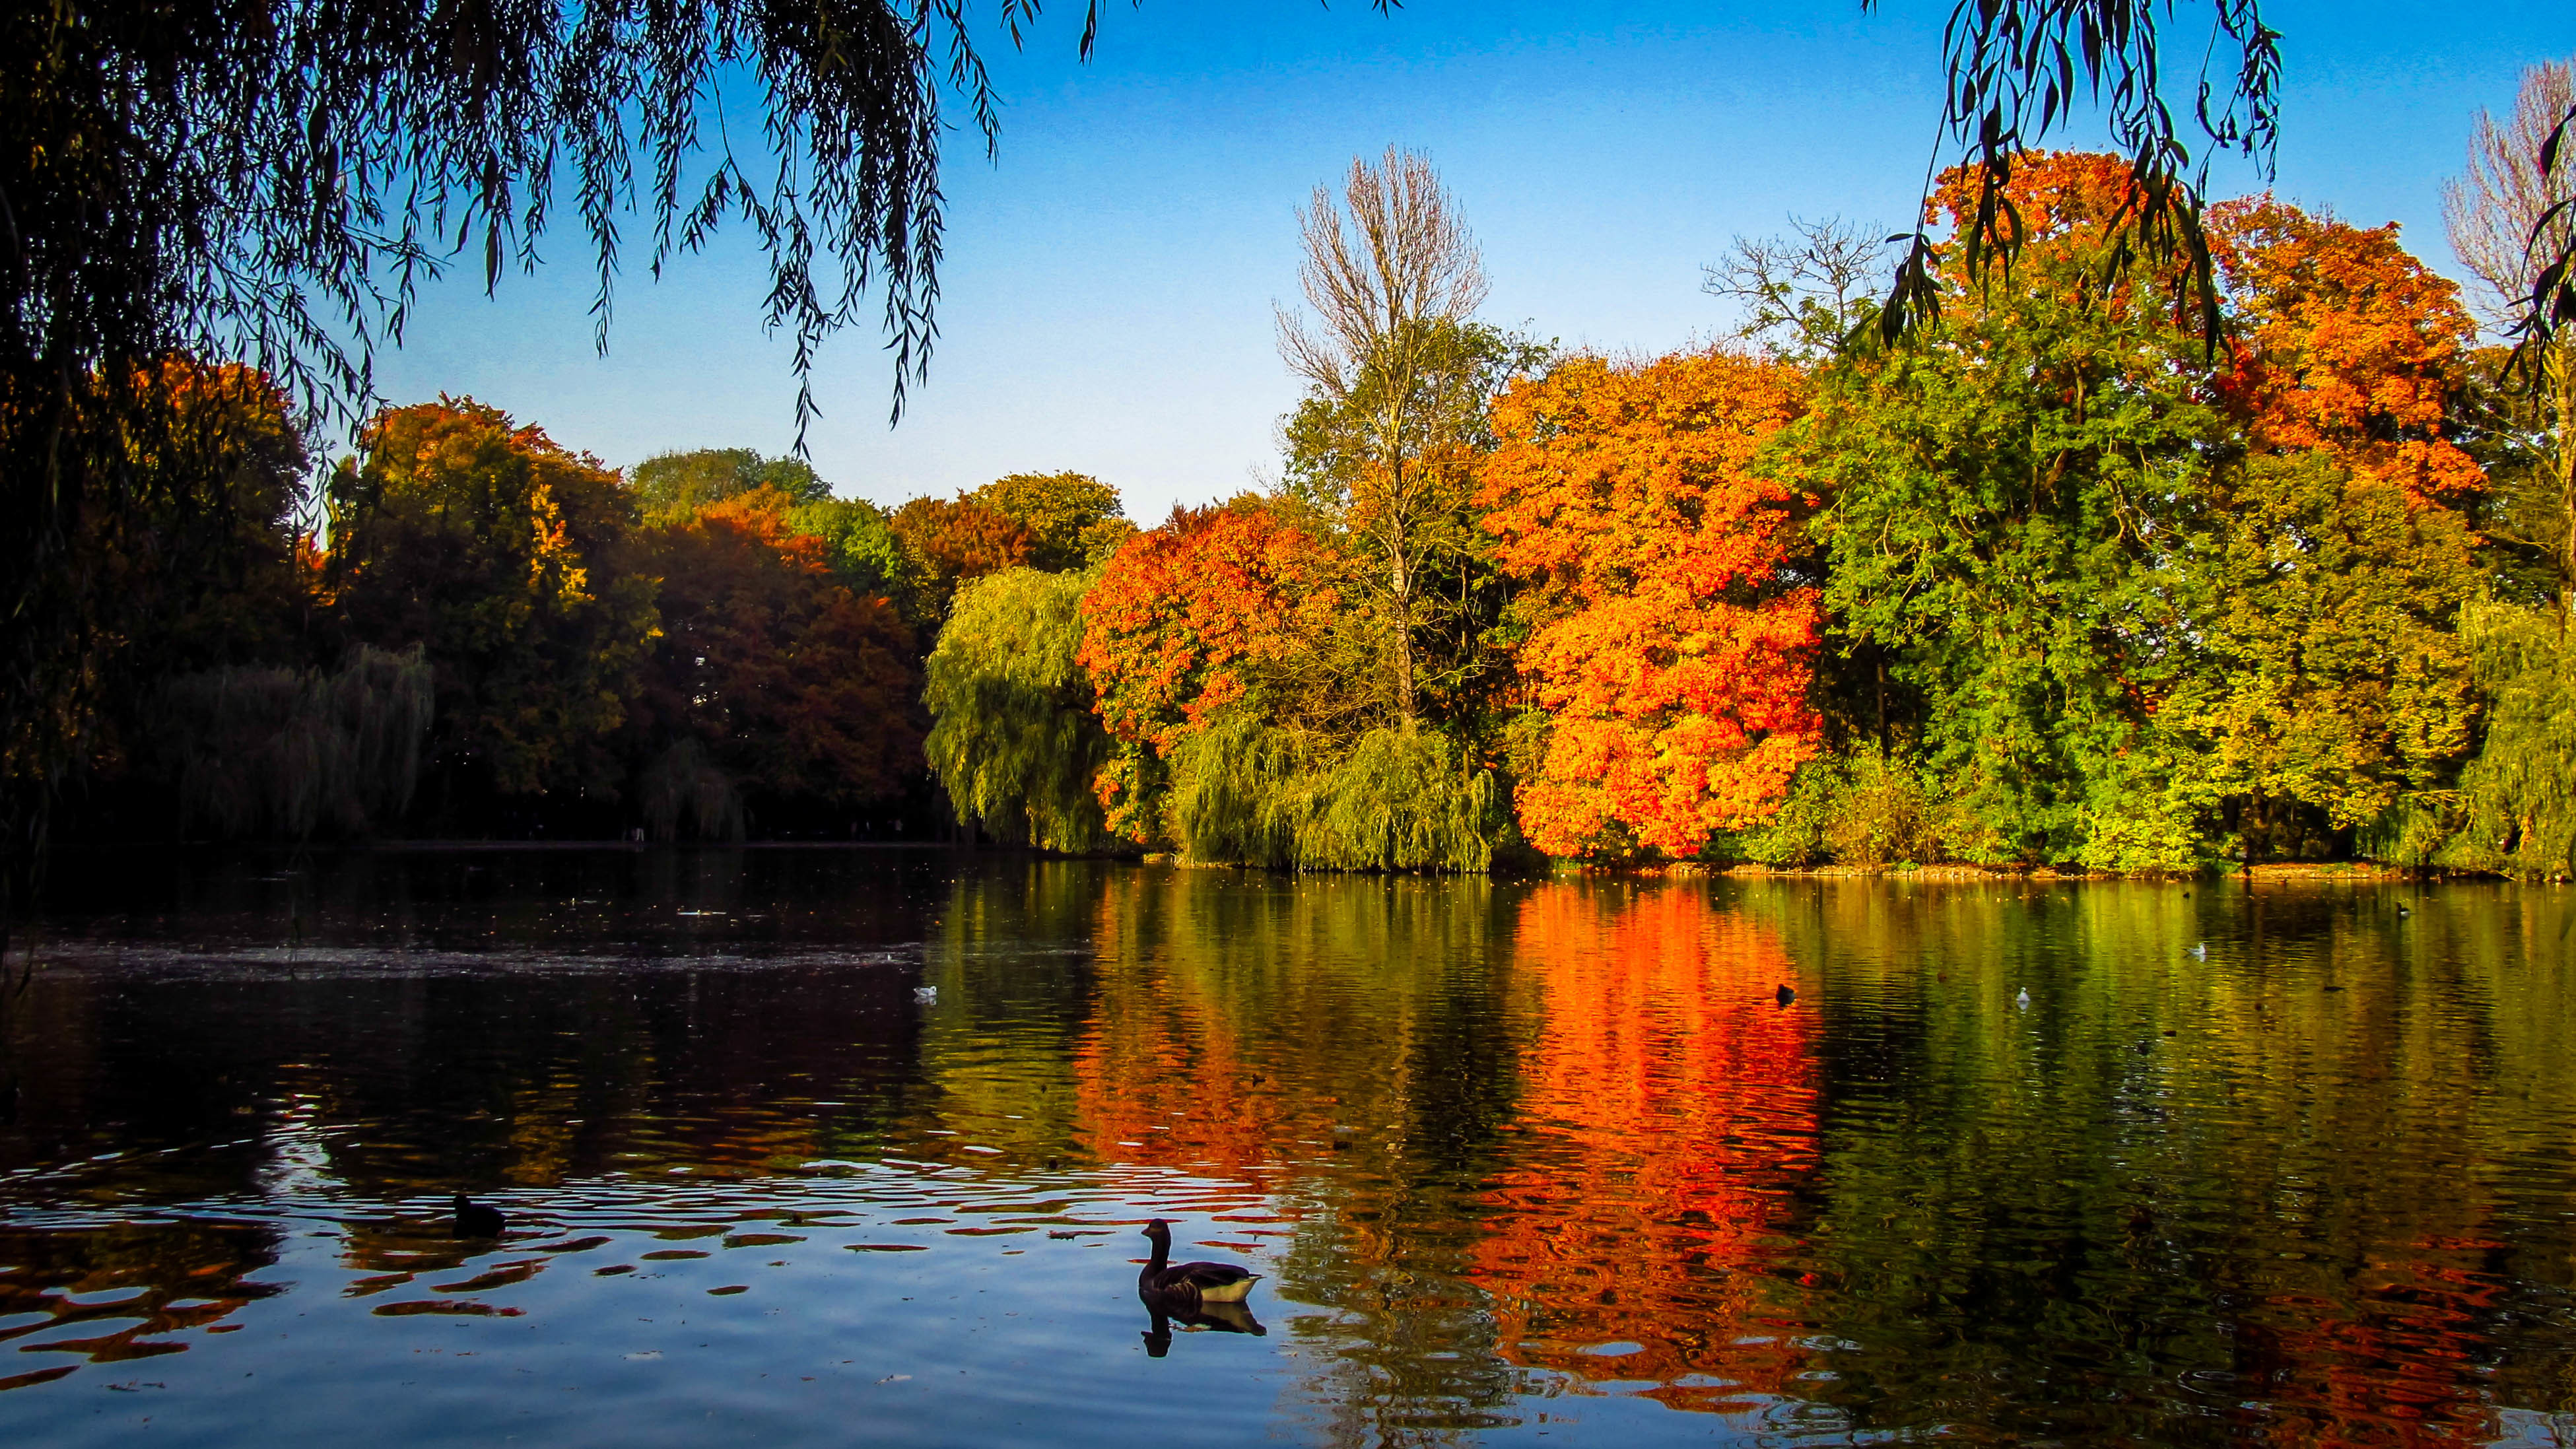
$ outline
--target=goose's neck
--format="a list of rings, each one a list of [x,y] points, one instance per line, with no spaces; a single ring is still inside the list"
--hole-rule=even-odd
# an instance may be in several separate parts
[[[1149,1271],[1159,1271],[1166,1267],[1169,1248],[1169,1238],[1158,1237],[1149,1239],[1152,1251],[1148,1267]]]

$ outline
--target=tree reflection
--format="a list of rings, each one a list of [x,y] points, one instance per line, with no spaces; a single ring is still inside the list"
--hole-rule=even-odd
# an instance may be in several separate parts
[[[1825,1153],[1817,1213],[1793,1265],[1818,1286],[1798,1315],[1832,1351],[1804,1390],[1861,1430],[2155,1443],[2248,1438],[2283,1444],[2487,1443],[2500,1436],[2496,1405],[2576,1409],[2563,1367],[2576,1327],[2542,1285],[2576,1242],[2568,1224],[2529,1217],[2532,1152],[2576,1121],[2576,1057],[2548,1044],[2576,997],[2568,955],[2532,953],[2565,919],[2517,918],[2475,887],[2405,898],[2369,890],[2128,886],[1891,889],[1853,883],[1755,892],[1751,907],[1837,964],[1827,1017]],[[2009,1001],[2026,984],[2036,1003],[2025,1013]]]
[[[1275,1285],[1283,1298],[1332,1310],[1292,1318],[1289,1331],[1312,1370],[1300,1397],[1319,1435],[1334,1444],[1463,1442],[1479,1429],[1508,1422],[1520,1379],[1497,1357],[1487,1299],[1467,1278],[1482,1177],[1498,1163],[1498,1132],[1518,1091],[1517,1060],[1532,1028],[1524,984],[1508,969],[1509,892],[1484,883],[1336,877],[1273,878],[1210,870],[1123,873],[1104,890],[1093,935],[1099,994],[1076,1053],[1084,1141],[1101,1156],[1269,1190],[1281,1227],[1249,1227],[1251,1233],[1289,1232]]]
[[[1148,1352],[1188,1331],[1230,1332],[1229,1361],[1285,1377],[1282,1430],[1337,1445],[1466,1443],[1570,1393],[1642,1395],[1758,1433],[2109,1442],[2401,1445],[2494,1442],[2576,1412],[2569,1143],[2576,1127],[2576,956],[2564,894],[2460,885],[2418,892],[2212,885],[1565,879],[1536,883],[1265,875],[985,857],[927,874],[713,857],[573,865],[538,857],[509,883],[365,860],[402,950],[369,947],[356,885],[316,881],[305,952],[153,967],[70,963],[39,977],[13,1030],[26,1086],[0,1141],[13,1219],[0,1239],[0,1335],[82,1362],[167,1352],[261,1296],[290,1224],[336,1223],[336,1280],[298,1313],[543,1313],[698,1253],[766,1259],[880,1249],[1010,1261],[1037,1283],[1109,1284],[1109,1222],[1151,1215],[1272,1275],[1245,1319],[1146,1319]],[[497,1253],[456,1241],[440,1207],[459,1188],[501,1199],[531,1236]],[[566,954],[568,901],[618,889],[613,961]],[[1132,1352],[1135,1318],[1112,1296],[1030,1302]],[[270,898],[224,876],[189,928],[235,940]],[[36,1352],[0,1388],[60,1376]],[[450,948],[485,938],[502,965]]]
[[[277,1261],[277,1232],[267,1225],[157,1222],[51,1230],[12,1226],[0,1228],[0,1350],[16,1350],[14,1371],[0,1376],[0,1390],[31,1386],[67,1375],[79,1362],[114,1363],[180,1352],[188,1345],[167,1335],[213,1328],[249,1302],[286,1291],[250,1276]],[[77,1361],[46,1363],[47,1355],[65,1355]],[[95,1322],[99,1331],[83,1333],[80,1326]]]
[[[1818,1163],[1814,1011],[1778,1001],[1777,988],[1797,975],[1776,931],[1716,904],[1706,891],[1561,884],[1540,887],[1519,904],[1515,969],[1540,983],[1543,1033],[1522,1057],[1524,1084],[1513,1159],[1487,1186],[1490,1231],[1474,1251],[1474,1280],[1492,1296],[1504,1354],[1513,1362],[1586,1379],[1641,1381],[1672,1406],[1744,1412],[1750,1395],[1784,1395],[1804,1362],[1767,1286],[1784,1261],[1799,1185]]]

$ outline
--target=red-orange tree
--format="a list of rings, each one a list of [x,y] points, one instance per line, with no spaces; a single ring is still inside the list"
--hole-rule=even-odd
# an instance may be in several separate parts
[[[831,574],[823,541],[787,534],[782,515],[790,499],[764,488],[708,506],[686,522],[645,531],[640,566],[657,577],[662,632],[646,670],[638,721],[647,751],[662,752],[685,738],[748,794],[777,803],[854,804],[893,796],[918,769],[923,725],[914,701],[919,689],[911,633],[883,600],[855,595]]]
[[[1141,843],[1160,838],[1159,798],[1167,777],[1163,764],[1180,740],[1246,694],[1250,670],[1295,651],[1329,623],[1339,606],[1334,559],[1319,541],[1253,499],[1224,506],[1176,511],[1166,523],[1126,541],[1083,600],[1084,635],[1078,659],[1095,683],[1098,711],[1113,743],[1113,755],[1095,783],[1112,829]]]
[[[2398,486],[2412,499],[2457,505],[2488,486],[2480,466],[2446,434],[2446,418],[2475,330],[2458,297],[2458,287],[2403,250],[2394,224],[2365,230],[2262,197],[2226,202],[2212,209],[2210,235],[2239,337],[2234,374],[2223,380],[2256,447],[2276,451],[2323,450],[2358,479]]]
[[[1541,761],[1517,788],[1521,828],[1537,849],[1564,856],[1615,847],[1622,835],[1671,855],[1695,855],[1713,831],[1759,822],[1777,806],[1798,766],[1818,749],[1822,723],[1806,700],[1821,615],[1812,589],[1779,587],[1779,572],[1799,540],[1794,514],[1804,500],[1753,468],[1755,450],[1799,412],[1800,381],[1787,365],[1713,351],[1634,366],[1581,357],[1514,388],[1492,408],[1499,445],[1484,466],[1480,498],[1503,565],[1533,585],[1543,622],[1521,651],[1520,669],[1551,729]]]
[[[944,500],[924,497],[911,500],[895,511],[890,523],[918,575],[912,582],[930,621],[944,617],[947,605],[960,582],[1030,563],[1040,541],[1027,525],[972,497]]]

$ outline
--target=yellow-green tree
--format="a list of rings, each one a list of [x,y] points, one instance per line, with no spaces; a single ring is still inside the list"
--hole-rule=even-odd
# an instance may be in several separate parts
[[[935,720],[925,743],[928,758],[961,824],[977,824],[1004,841],[1066,852],[1098,851],[1113,843],[1092,780],[1110,755],[1110,741],[1094,709],[1095,688],[1078,657],[1082,636],[1081,599],[1098,572],[1055,573],[1016,567],[962,584],[927,664],[924,698]]]
[[[331,482],[332,544],[329,573],[346,626],[355,637],[390,649],[422,645],[434,673],[437,702],[430,761],[451,788],[502,796],[614,789],[618,771],[604,744],[626,713],[646,646],[657,631],[653,579],[620,568],[635,523],[632,498],[614,472],[485,404],[445,398],[381,413],[364,430],[359,457],[342,462]]]
[[[1124,521],[1117,490],[1087,474],[1066,471],[1048,474],[1018,473],[1007,475],[966,494],[965,498],[1023,526],[1031,537],[1027,566],[1055,572],[1079,568],[1102,559],[1133,528]]]

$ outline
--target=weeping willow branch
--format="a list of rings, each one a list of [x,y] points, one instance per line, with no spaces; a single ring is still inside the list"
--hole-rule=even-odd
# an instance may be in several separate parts
[[[1484,872],[1490,868],[1502,821],[1500,794],[1490,772],[1472,767],[1445,736],[1430,732],[1374,729],[1340,750],[1304,732],[1274,728],[1248,715],[1232,715],[1185,739],[1172,755],[1172,820],[1185,854],[1195,860],[1311,870]]]
[[[341,668],[328,672],[240,666],[178,677],[164,686],[156,717],[163,722],[165,768],[179,786],[183,827],[201,826],[224,838],[267,836],[305,841],[318,833],[353,836],[397,821],[411,801],[434,708],[431,669],[418,645],[398,654],[361,645]]]
[[[2280,35],[2262,23],[2259,0],[2211,0],[2212,20],[2188,109],[2208,147],[2197,160],[2175,123],[2176,102],[2167,96],[2161,27],[2175,18],[2170,0],[1957,0],[1943,35],[1947,90],[1938,141],[1927,166],[1923,199],[1927,206],[1945,151],[1964,155],[1976,174],[1976,204],[1959,229],[1965,272],[1981,278],[1996,266],[2009,273],[2026,239],[2022,220],[2007,193],[2017,158],[2072,121],[2079,105],[2101,108],[2115,142],[2130,159],[2131,195],[2112,227],[2115,241],[2105,260],[2106,286],[2140,260],[2188,262],[2206,338],[2219,336],[2221,302],[2202,222],[2209,156],[2232,150],[2268,171],[2277,135]],[[1939,314],[1939,250],[1919,220],[1915,231],[1887,239],[1905,248],[1877,319],[1880,338],[1889,343]],[[1861,0],[1866,11],[1882,0]]]

